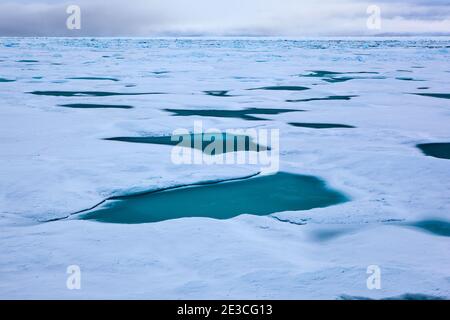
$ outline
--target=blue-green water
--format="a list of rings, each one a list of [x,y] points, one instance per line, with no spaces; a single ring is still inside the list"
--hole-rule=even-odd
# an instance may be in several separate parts
[[[22,60],[18,60],[15,62],[24,63],[36,63],[40,62],[38,60],[24,59]]]
[[[94,104],[80,103],[77,103],[73,104],[63,104],[58,106],[69,108],[89,109],[131,109],[134,107],[132,106],[126,105],[122,105],[102,104]]]
[[[450,143],[428,143],[424,144],[420,144],[416,146],[425,154],[425,155],[444,159],[450,159]]]
[[[127,96],[144,95],[161,94],[163,93],[156,92],[136,93],[114,92],[92,91],[32,91],[31,94],[36,95],[47,96],[70,97],[83,96],[96,97],[119,96]]]
[[[14,82],[15,80],[3,78],[0,78],[0,82]]]
[[[448,93],[413,93],[416,95],[428,97],[438,98],[445,99],[450,99],[450,94]]]
[[[233,95],[229,95],[228,92],[230,91],[222,90],[218,90],[216,91],[205,91],[203,92],[207,95],[219,97],[230,97]]]
[[[337,83],[344,82],[357,79],[361,80],[364,79],[385,79],[385,77],[378,76],[366,77],[356,76],[358,77],[352,76],[347,76],[350,75],[377,74],[379,72],[369,72],[365,71],[357,72],[339,72],[320,70],[314,70],[309,73],[301,75],[299,76],[305,77],[309,77],[322,78],[323,81],[330,83]]]
[[[119,81],[118,79],[110,77],[91,77],[88,76],[84,77],[70,77],[66,79],[73,80],[85,80],[102,81],[112,81],[116,82]]]
[[[231,118],[235,118],[252,121],[259,120],[266,120],[260,117],[256,117],[253,115],[275,115],[290,112],[300,112],[305,110],[289,109],[278,109],[272,108],[268,109],[260,108],[248,108],[241,110],[229,110],[207,109],[200,110],[184,109],[166,109],[164,110],[172,113],[177,116],[195,116],[210,117]]]
[[[328,188],[323,181],[315,177],[280,172],[274,175],[257,177],[220,183],[185,187],[168,190],[114,198],[108,200],[97,208],[80,216],[81,219],[113,223],[122,223],[127,224],[157,222],[172,219],[191,217],[205,217],[217,219],[229,219],[242,214],[265,215],[283,211],[289,211],[308,210],[314,208],[331,206],[348,200],[346,196],[339,192]]]
[[[134,137],[120,137],[106,138],[105,140],[125,142],[136,143],[154,144],[174,146],[178,146],[197,149],[202,151],[207,154],[212,155],[220,154],[229,152],[246,151],[263,151],[270,150],[270,148],[253,142],[250,136],[240,135],[236,135],[225,133],[205,133],[201,134],[188,134],[184,135],[162,136]],[[213,146],[217,146],[217,148],[213,148]]]
[[[250,90],[261,90],[280,91],[302,91],[309,90],[310,88],[302,86],[265,86],[267,87],[262,87],[247,89]]]
[[[441,236],[450,237],[450,223],[446,221],[438,220],[424,220],[413,223],[409,224],[409,225],[423,230],[432,234]]]
[[[356,128],[350,125],[341,124],[327,123],[300,123],[294,122],[289,124],[296,127],[310,128],[317,129],[341,128]]]
[[[297,99],[289,99],[285,101],[288,102],[305,102],[320,101],[324,101],[339,100],[339,101],[346,100],[344,101],[351,100],[351,99],[359,96],[354,95],[340,95],[338,96],[331,96],[319,98],[315,98]]]
[[[378,74],[378,72],[359,71],[355,72],[339,72],[323,70],[312,70],[310,73],[302,75],[300,76],[307,77],[314,77],[323,78],[335,76],[339,75],[350,74]]]
[[[397,80],[406,81],[418,81],[420,82],[425,80],[423,80],[417,79],[410,77],[396,77]]]

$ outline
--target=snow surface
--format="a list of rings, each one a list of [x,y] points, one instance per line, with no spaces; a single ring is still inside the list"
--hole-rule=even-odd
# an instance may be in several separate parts
[[[431,219],[450,220],[450,160],[426,157],[414,146],[419,143],[450,141],[450,100],[413,95],[409,93],[450,93],[450,39],[357,39],[345,40],[241,39],[129,39],[1,38],[0,43],[0,78],[17,80],[0,84],[0,299],[29,298],[138,298],[237,298],[338,299],[345,295],[378,298],[414,293],[450,298],[450,243],[447,237],[404,226],[405,223]],[[183,184],[248,176],[260,170],[250,165],[203,166],[175,165],[170,161],[170,146],[123,143],[101,139],[115,136],[166,135],[178,128],[192,129],[194,120],[201,120],[207,128],[277,128],[281,133],[280,170],[318,176],[334,188],[350,196],[353,201],[332,207],[298,212],[283,212],[264,217],[245,215],[225,221],[201,218],[189,218],[141,225],[120,225],[68,219],[48,222],[90,207],[110,196]],[[247,121],[229,118],[173,117],[165,108],[220,109],[237,110],[250,107],[300,109],[308,111],[259,116],[268,121]],[[319,78],[298,76],[312,70],[352,72],[371,71],[384,79],[358,79],[336,83],[327,83]],[[59,97],[32,95],[30,91],[51,91],[164,92],[160,95],[96,97]],[[69,103],[99,103],[133,105],[134,109],[71,109],[57,106]],[[355,129],[309,129],[290,126],[287,122],[320,122],[353,125]],[[82,272],[82,290],[67,290],[66,267],[79,264]],[[366,267],[378,264],[382,273],[382,290],[367,290]],[[298,92],[250,90],[246,89],[275,85],[307,86],[312,90]],[[358,95],[349,101],[318,101],[291,103],[284,100],[324,97],[333,95]],[[202,93],[209,90],[230,90],[231,97],[214,97]],[[67,79],[73,77],[113,77],[121,81]],[[411,77],[422,81],[403,81],[396,77]],[[38,60],[34,63],[25,63],[18,60]]]

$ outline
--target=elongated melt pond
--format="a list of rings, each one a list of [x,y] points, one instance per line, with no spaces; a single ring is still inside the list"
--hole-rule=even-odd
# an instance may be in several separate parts
[[[189,109],[164,109],[164,110],[172,113],[176,116],[194,116],[211,117],[232,118],[236,118],[250,121],[265,120],[264,118],[258,117],[253,116],[256,115],[276,115],[289,112],[302,112],[305,110],[291,109],[278,109],[272,108],[268,109],[262,108],[247,108],[242,110],[230,110],[208,109],[200,109],[195,110]]]
[[[29,94],[44,96],[68,97],[86,96],[87,97],[95,97],[118,96],[128,96],[145,95],[149,95],[164,94],[162,93],[156,92],[136,93],[114,92],[89,91],[88,91],[33,91]]]
[[[355,71],[347,72],[340,72],[321,70],[311,70],[310,73],[301,75],[301,76],[306,77],[317,77],[321,78],[339,75],[350,74],[378,74],[378,72],[363,71],[353,72]]]
[[[312,176],[300,175],[280,172],[276,174],[226,182],[183,187],[162,191],[157,191],[141,194],[111,198],[96,208],[80,215],[79,219],[111,223],[133,224],[157,222],[174,219],[193,217],[204,217],[218,219],[228,219],[244,214],[249,214],[262,216],[284,211],[291,211],[306,210],[334,205],[348,201],[347,197],[341,193],[327,187],[324,181]]]
[[[302,99],[290,100],[286,100],[286,102],[303,102],[322,101],[341,100],[351,100],[351,99],[359,96],[355,95],[342,95],[340,96],[331,96],[320,98],[312,98]]]
[[[207,95],[219,97],[231,97],[233,96],[228,94],[229,91],[223,90],[218,90],[216,91],[205,91],[203,92]]]
[[[132,109],[133,107],[134,106],[124,105],[118,105],[98,104],[93,104],[79,103],[76,103],[72,104],[63,104],[58,106],[62,107],[80,109]]]
[[[323,81],[330,83],[335,83],[344,82],[352,80],[385,79],[385,77],[377,76],[368,77],[354,76],[346,76],[349,74],[357,75],[366,74],[378,74],[378,72],[368,72],[364,71],[358,72],[339,72],[319,70],[312,70],[309,74],[299,75],[305,77],[309,77],[322,78]]]
[[[437,158],[446,159],[450,159],[450,143],[427,143],[423,144],[418,144],[417,146],[425,155]]]
[[[246,151],[266,151],[271,149],[268,147],[255,143],[250,136],[242,135],[237,135],[226,133],[204,133],[202,134],[186,134],[167,136],[130,137],[119,137],[107,138],[103,140],[135,143],[154,144],[174,146],[189,148],[194,148],[200,150],[209,155],[216,155],[229,152]]]
[[[450,94],[448,93],[415,93],[413,94],[426,97],[430,97],[444,99],[450,99]]]
[[[250,90],[260,90],[279,91],[302,91],[309,90],[310,88],[302,86],[265,86],[267,87],[262,87],[247,89]]]
[[[415,227],[423,230],[432,234],[440,236],[450,237],[450,222],[445,221],[441,220],[423,220],[413,223],[409,224],[409,226]]]
[[[342,124],[326,123],[288,123],[291,125],[297,127],[305,128],[318,129],[322,129],[341,128],[355,128],[354,126]]]
[[[323,81],[330,83],[335,83],[344,82],[352,80],[375,80],[386,79],[386,78],[381,76],[367,77],[350,77],[345,76],[341,77],[336,77],[324,78]]]
[[[88,76],[84,77],[70,77],[65,79],[74,80],[85,80],[102,81],[112,81],[116,82],[119,81],[118,79],[110,77],[97,77]]]

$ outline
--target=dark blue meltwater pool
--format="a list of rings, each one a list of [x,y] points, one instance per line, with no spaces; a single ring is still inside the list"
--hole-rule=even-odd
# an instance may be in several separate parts
[[[267,215],[278,212],[303,210],[334,205],[348,201],[345,195],[326,186],[324,181],[312,176],[300,175],[280,172],[276,174],[226,182],[189,186],[120,197],[111,198],[92,210],[80,215],[80,219],[111,223],[131,224],[156,222],[173,219],[192,217],[205,217],[217,219],[229,219],[242,214]]]

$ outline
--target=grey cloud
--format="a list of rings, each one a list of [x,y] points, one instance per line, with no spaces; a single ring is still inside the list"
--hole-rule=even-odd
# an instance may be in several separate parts
[[[430,1],[413,0],[403,1],[325,0],[321,1],[281,0],[140,0],[129,1],[83,0],[70,2],[51,0],[17,0],[0,4],[0,36],[153,36],[176,35],[270,35],[305,36],[342,35],[369,35],[375,33],[366,28],[367,13],[366,9],[369,4],[378,3],[382,9],[383,26],[382,33],[397,33],[420,34],[427,33],[450,34],[450,9],[445,1],[438,0]],[[79,4],[82,11],[82,30],[68,30],[65,23],[67,18],[66,10],[67,4]]]

